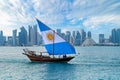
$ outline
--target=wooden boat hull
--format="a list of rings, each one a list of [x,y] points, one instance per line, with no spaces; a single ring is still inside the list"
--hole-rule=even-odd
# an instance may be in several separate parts
[[[74,58],[75,57],[71,57],[61,58],[52,58],[48,56],[38,56],[34,55],[24,54],[27,55],[28,58],[33,62],[67,62]]]

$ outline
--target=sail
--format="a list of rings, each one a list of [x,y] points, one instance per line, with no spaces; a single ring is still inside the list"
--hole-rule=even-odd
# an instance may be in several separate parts
[[[46,49],[50,56],[51,55],[56,55],[71,54],[76,54],[75,50],[73,46],[67,42],[61,37],[56,33],[55,32],[55,31],[51,29],[46,25],[37,19],[36,19],[39,26],[39,28],[41,32],[41,34],[43,38],[44,44]]]

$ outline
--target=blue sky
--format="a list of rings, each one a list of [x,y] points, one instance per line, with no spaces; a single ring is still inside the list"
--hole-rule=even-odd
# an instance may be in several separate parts
[[[21,26],[25,26],[27,28],[28,25],[32,25],[36,24],[35,17],[36,17],[43,22],[53,29],[61,28],[63,31],[69,30],[73,31],[74,30],[78,30],[83,29],[86,31],[91,31],[94,39],[98,39],[98,35],[99,33],[103,33],[108,37],[109,34],[110,36],[111,29],[116,28],[120,28],[120,0],[0,0],[0,30],[2,30],[4,31],[4,35],[12,35],[12,30],[14,29],[18,29],[18,31]]]

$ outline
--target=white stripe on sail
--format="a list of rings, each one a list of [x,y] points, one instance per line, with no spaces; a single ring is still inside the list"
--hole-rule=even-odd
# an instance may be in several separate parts
[[[45,45],[48,44],[53,44],[53,40],[54,38],[54,43],[66,42],[65,41],[65,40],[61,38],[61,37],[51,30],[46,30],[48,31],[42,31],[42,35]]]

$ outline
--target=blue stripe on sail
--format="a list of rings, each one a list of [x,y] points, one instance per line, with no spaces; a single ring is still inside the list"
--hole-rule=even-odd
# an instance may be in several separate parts
[[[52,30],[48,27],[43,23],[37,19],[36,19],[38,24],[41,31]]]
[[[58,55],[69,54],[75,54],[76,53],[74,47],[72,46],[67,42],[62,42],[60,43],[55,43],[54,46],[54,55]],[[46,48],[48,53],[50,54],[48,55],[53,55],[53,44],[48,44],[50,45],[45,45]]]

